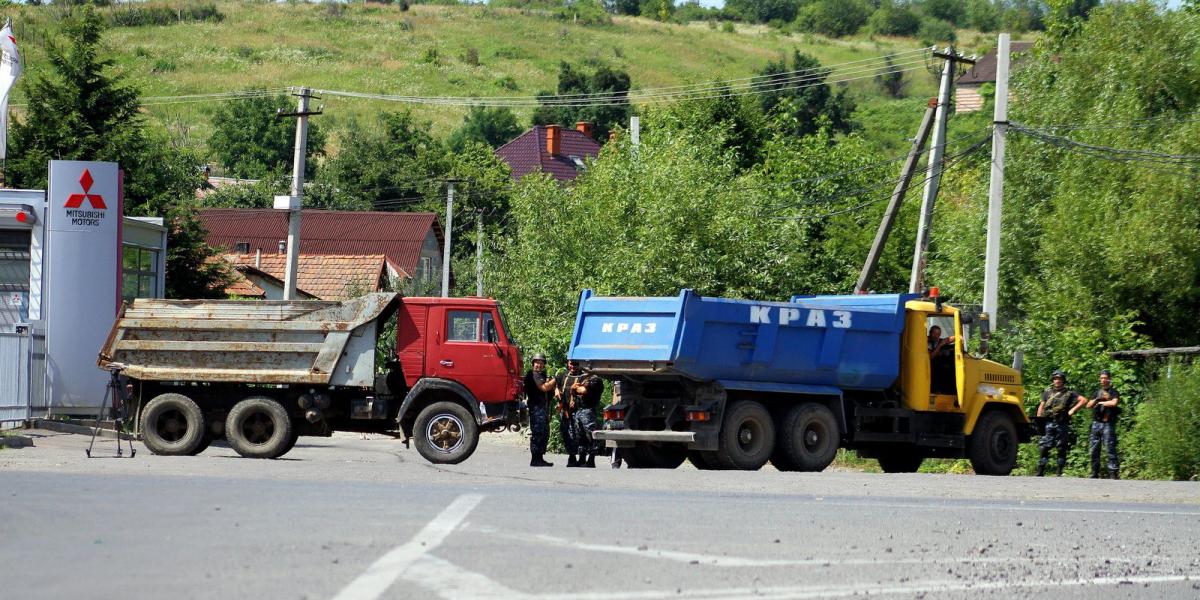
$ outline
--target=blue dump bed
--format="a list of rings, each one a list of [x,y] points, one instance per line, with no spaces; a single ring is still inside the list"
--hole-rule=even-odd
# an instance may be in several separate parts
[[[782,390],[803,387],[826,389],[883,389],[893,384],[899,373],[901,334],[904,324],[904,303],[917,295],[860,295],[795,297],[789,302],[764,302],[702,297],[687,289],[674,298],[599,297],[586,289],[582,294],[568,356],[601,374],[673,374],[700,381],[718,381],[732,389]]]

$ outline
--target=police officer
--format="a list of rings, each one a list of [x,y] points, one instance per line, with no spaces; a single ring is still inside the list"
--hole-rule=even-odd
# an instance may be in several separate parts
[[[579,467],[579,462],[577,458],[578,448],[578,443],[575,429],[573,411],[574,409],[571,388],[576,380],[580,377],[578,363],[574,361],[568,361],[568,372],[560,371],[555,378],[556,386],[554,393],[558,413],[560,434],[569,457],[566,467]],[[570,378],[572,383],[567,383]]]
[[[1086,404],[1093,412],[1093,419],[1089,435],[1089,447],[1091,462],[1091,479],[1099,478],[1100,464],[1100,447],[1102,442],[1107,452],[1107,464],[1108,474],[1111,479],[1119,479],[1119,461],[1117,451],[1117,436],[1116,425],[1119,409],[1120,394],[1117,389],[1111,386],[1111,373],[1107,370],[1102,370],[1099,375],[1100,387]]]
[[[1043,391],[1037,410],[1037,416],[1048,418],[1045,432],[1039,440],[1040,455],[1036,476],[1043,476],[1053,448],[1058,447],[1057,475],[1062,476],[1070,446],[1070,419],[1086,402],[1086,398],[1066,386],[1066,377],[1063,371],[1057,370],[1052,373],[1052,386]]]
[[[549,433],[549,419],[548,415],[549,395],[555,388],[555,380],[548,377],[546,370],[546,358],[544,354],[538,353],[532,357],[532,369],[526,373],[524,380],[527,407],[529,412],[530,428],[531,435],[530,439],[531,467],[552,467],[553,464],[543,459],[547,448]]]
[[[559,391],[561,398],[565,398],[574,436],[574,444],[578,457],[572,457],[574,464],[569,461],[567,466],[574,466],[594,468],[596,451],[595,443],[592,435],[598,425],[596,413],[603,390],[603,382],[597,377],[581,370],[577,361],[568,361],[568,372],[563,376],[562,386]]]

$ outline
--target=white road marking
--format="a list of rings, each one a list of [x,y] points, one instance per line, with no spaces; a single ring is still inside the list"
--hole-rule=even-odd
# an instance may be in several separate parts
[[[697,590],[677,590],[630,592],[612,591],[537,595],[536,600],[612,600],[619,598],[626,600],[655,600],[671,598],[718,598],[730,600],[798,600],[878,595],[900,595],[907,596],[965,591],[1053,588],[1178,583],[1197,580],[1200,574],[1186,575],[1137,576],[1127,577],[1100,577],[1088,579],[966,582],[954,580],[936,580],[889,584],[874,584],[852,583],[840,585],[792,586],[767,586],[751,588],[732,588]]]
[[[457,498],[431,521],[408,542],[393,549],[381,557],[362,574],[339,592],[333,600],[376,600],[419,559],[442,543],[447,536],[454,530],[483,499],[483,495],[467,494]]]
[[[426,587],[436,594],[444,598],[458,600],[530,600],[534,596],[510,588],[480,573],[472,571],[435,556],[426,554],[413,563],[404,575],[405,579]]]
[[[634,547],[573,541],[543,534],[512,534],[490,528],[479,528],[480,531],[514,540],[540,545],[546,544],[582,550],[660,559],[722,567],[749,567],[820,566],[908,564],[967,564],[1029,561],[1029,557],[1024,556],[1010,557],[944,557],[846,558],[779,559],[757,559],[645,548],[640,550]]]

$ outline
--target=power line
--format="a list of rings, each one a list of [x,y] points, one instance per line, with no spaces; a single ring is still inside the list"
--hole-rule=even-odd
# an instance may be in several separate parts
[[[1200,154],[1178,154],[1136,149],[1120,148],[1087,143],[1025,126],[1018,123],[1009,123],[1013,130],[1026,135],[1040,142],[1105,160],[1116,162],[1132,163],[1136,162],[1157,165],[1195,168],[1200,166]]]

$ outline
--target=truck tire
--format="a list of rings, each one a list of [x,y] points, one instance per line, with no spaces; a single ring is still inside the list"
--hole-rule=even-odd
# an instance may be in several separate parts
[[[1016,427],[1011,416],[999,410],[992,410],[985,413],[979,420],[969,441],[969,457],[976,474],[1006,476],[1010,474],[1016,463],[1017,458],[1018,440]]]
[[[826,405],[810,402],[792,408],[785,417],[776,452],[786,457],[785,462],[798,471],[818,472],[823,470],[835,459],[840,442],[840,436],[836,419],[833,413]]]
[[[478,427],[473,415],[466,407],[452,401],[441,401],[431,404],[420,411],[414,423],[414,434],[416,449],[429,462],[437,464],[456,464],[468,459],[477,447],[479,436]]]
[[[200,443],[187,454],[191,456],[199,455],[208,448],[213,440],[212,434],[206,431],[202,437]]]
[[[886,473],[913,473],[919,469],[924,459],[923,455],[915,448],[907,445],[890,447],[877,457],[881,470]]]
[[[727,409],[718,438],[718,449],[716,453],[718,463],[722,468],[744,470],[758,470],[768,461],[774,449],[775,441],[775,429],[769,411],[759,402],[742,400],[734,403]]]
[[[154,454],[175,456],[192,454],[194,450],[202,444],[206,433],[205,421],[202,411],[193,400],[181,394],[167,393],[154,397],[143,410],[141,429],[145,446]]]
[[[697,470],[722,470],[716,458],[716,452],[693,451],[686,452],[688,460]]]
[[[282,404],[271,398],[263,396],[252,396],[237,403],[227,415],[225,426],[226,437],[231,447],[242,457],[272,459],[281,456],[288,451],[294,428],[291,418]]]
[[[685,446],[681,444],[657,444],[646,442],[639,442],[622,455],[631,468],[668,469],[677,469],[687,457],[687,451]]]

